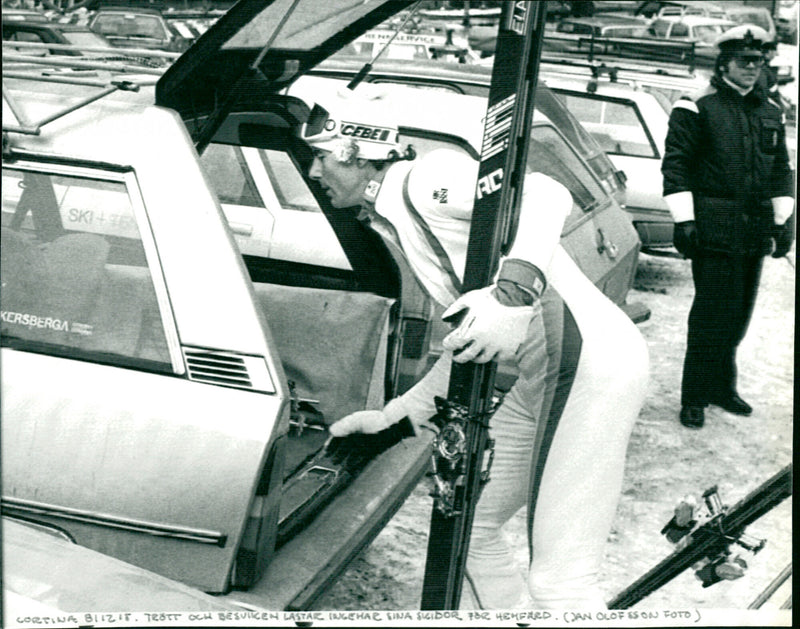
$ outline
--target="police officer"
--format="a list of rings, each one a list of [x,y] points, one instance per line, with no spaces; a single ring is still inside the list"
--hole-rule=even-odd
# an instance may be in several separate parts
[[[793,175],[788,158],[782,110],[757,83],[764,61],[762,45],[770,39],[765,30],[753,25],[742,25],[726,31],[716,42],[719,52],[710,86],[693,95],[676,100],[670,119],[662,167],[664,196],[674,220],[674,245],[679,252],[691,260],[695,297],[689,314],[687,344],[682,381],[680,421],[685,426],[698,429],[704,425],[704,408],[711,403],[737,415],[750,415],[753,409],[737,393],[736,351],[747,330],[756,297],[764,256],[783,257],[790,250],[794,237]]]
[[[517,235],[491,286],[461,294],[479,162],[452,149],[436,149],[416,159],[400,147],[389,104],[380,97],[345,93],[328,97],[300,132],[315,154],[308,175],[319,183],[335,208],[355,207],[377,232],[400,247],[419,282],[445,308],[444,317],[466,310],[463,320],[443,341],[444,353],[426,375],[408,391],[379,409],[354,412],[330,426],[332,436],[379,431],[406,416],[419,425],[435,414],[434,396],[446,396],[451,362],[508,360],[520,375],[491,419],[490,429],[495,445],[491,482],[484,488],[475,513],[462,601],[465,607],[495,608],[524,607],[601,608],[605,605],[599,582],[599,570],[620,493],[628,438],[644,401],[649,376],[646,342],[629,318],[591,283],[559,244],[564,222],[572,207],[572,196],[563,185],[541,173],[526,174]],[[531,564],[521,572],[501,527],[524,506],[528,505]],[[324,96],[316,91],[311,97],[317,101]]]

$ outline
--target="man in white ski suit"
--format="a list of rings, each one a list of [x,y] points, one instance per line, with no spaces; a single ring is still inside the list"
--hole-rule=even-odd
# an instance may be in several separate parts
[[[479,163],[456,150],[437,149],[418,159],[399,145],[397,127],[377,98],[344,91],[316,106],[300,133],[315,153],[308,175],[324,188],[334,207],[357,207],[375,230],[401,248],[416,276],[433,298],[446,307],[445,319],[467,307],[466,317],[443,341],[445,353],[415,386],[380,409],[355,412],[330,426],[331,435],[342,436],[354,432],[376,432],[407,416],[418,426],[435,414],[434,396],[446,397],[451,362],[503,360],[515,362],[520,375],[489,423],[495,449],[490,479],[476,506],[461,607],[490,609],[531,608],[604,608],[605,594],[598,583],[598,572],[619,497],[629,436],[645,398],[649,367],[646,343],[630,319],[592,284],[559,244],[561,231],[573,202],[567,188],[542,173],[526,174],[518,232],[492,286],[460,295]],[[528,508],[530,569],[522,571],[500,528],[526,504]]]

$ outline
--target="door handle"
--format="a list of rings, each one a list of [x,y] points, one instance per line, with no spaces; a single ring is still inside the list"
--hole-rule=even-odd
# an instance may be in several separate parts
[[[236,234],[248,237],[252,236],[253,232],[253,226],[249,224],[235,222],[229,221],[228,223],[230,228],[234,234]]]
[[[608,257],[613,260],[617,257],[619,251],[617,246],[606,238],[602,230],[603,229],[598,229],[598,245],[597,250],[599,254],[607,253]]]

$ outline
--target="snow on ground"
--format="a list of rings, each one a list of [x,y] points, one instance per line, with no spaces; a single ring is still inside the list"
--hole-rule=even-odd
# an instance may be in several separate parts
[[[639,326],[649,345],[651,357],[650,392],[629,444],[624,485],[601,576],[609,599],[665,557],[673,549],[659,531],[672,516],[674,505],[687,493],[699,498],[705,489],[717,484],[724,503],[731,505],[792,460],[795,270],[794,250],[788,259],[766,259],[759,298],[749,332],[739,351],[740,392],[756,409],[750,418],[737,417],[710,407],[705,428],[694,432],[678,424],[681,367],[685,345],[686,319],[693,294],[689,261],[642,255],[636,281],[628,300],[645,302],[653,310],[651,320]],[[419,608],[431,504],[429,479],[424,480],[377,538],[316,603],[315,610],[406,610]],[[690,569],[641,602],[633,609],[745,609],[792,559],[791,497],[748,529],[748,534],[769,540],[760,554],[744,555],[750,567],[743,578],[703,589]],[[506,532],[518,549],[517,558],[522,569],[528,559],[523,510],[509,524]],[[790,593],[791,580],[763,609],[780,606]]]

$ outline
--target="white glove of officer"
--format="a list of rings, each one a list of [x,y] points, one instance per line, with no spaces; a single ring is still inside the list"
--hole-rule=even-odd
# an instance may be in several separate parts
[[[471,291],[463,295],[446,310],[441,317],[446,320],[467,308],[467,312],[459,326],[444,338],[442,347],[453,352],[453,361],[460,363],[471,361],[482,363],[513,358],[527,335],[528,328],[535,312],[535,306],[505,306],[499,303],[493,294],[494,286],[489,286],[484,288]]]

